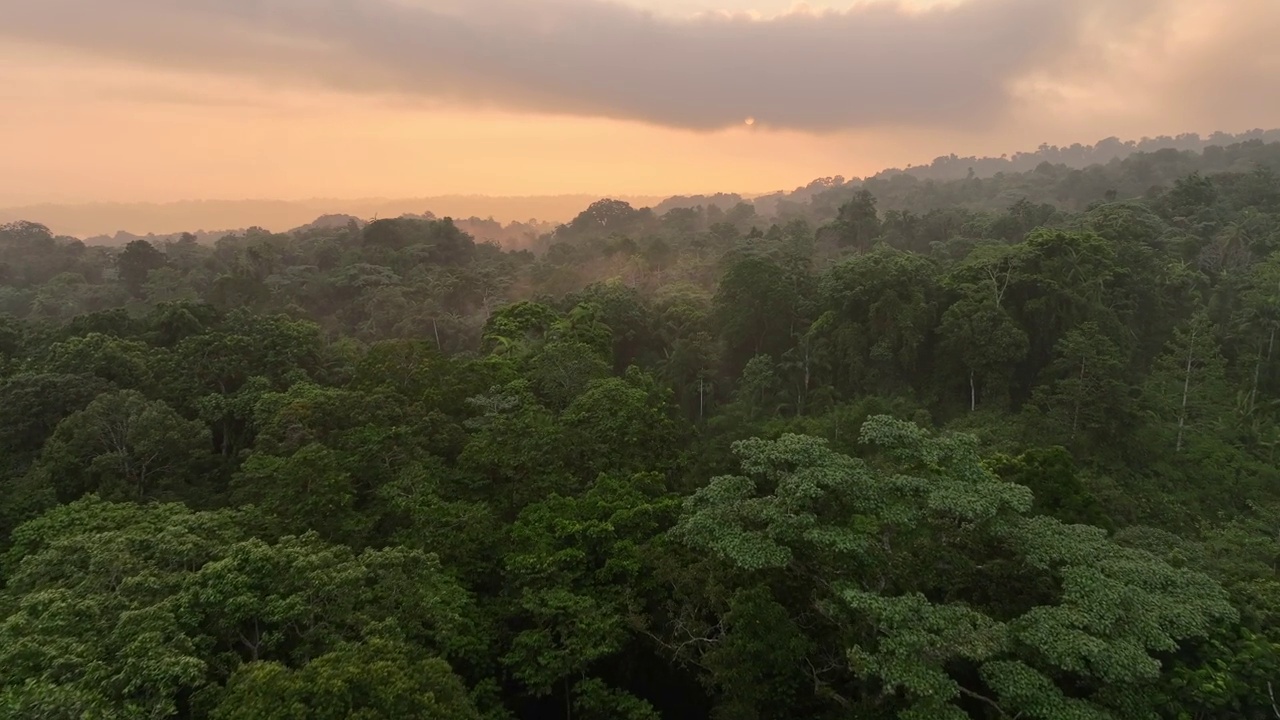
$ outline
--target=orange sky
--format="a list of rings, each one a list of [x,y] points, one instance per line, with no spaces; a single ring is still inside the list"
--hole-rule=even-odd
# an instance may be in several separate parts
[[[957,54],[900,59],[892,44],[867,71],[891,80],[901,71],[903,86],[862,89],[856,71],[822,66],[809,75],[779,56],[777,78],[755,77],[751,88],[701,109],[697,94],[666,99],[659,84],[637,103],[584,68],[560,85],[542,75],[546,93],[512,93],[513,76],[464,78],[477,92],[433,94],[431,84],[361,88],[358,75],[319,79],[274,70],[288,54],[263,55],[263,66],[231,67],[193,57],[135,54],[93,39],[92,28],[63,28],[15,3],[0,3],[0,205],[53,202],[260,198],[419,196],[454,193],[513,195],[570,193],[665,194],[721,191],[760,192],[802,185],[819,176],[868,174],[884,167],[926,162],[941,153],[998,154],[1050,143],[1092,142],[1112,134],[1122,137],[1280,126],[1280,4],[1274,0],[1126,0],[1123,12],[1089,0],[1021,0],[1054,12],[1090,5],[1097,12],[1073,14],[1085,32],[1008,60],[1000,108],[966,119],[961,97],[929,117],[930,90],[906,63],[949,64]],[[795,25],[823,39],[822,17],[803,24],[787,13],[789,4],[757,0],[633,0],[661,30],[677,38],[696,31],[686,14],[696,10],[756,11],[755,19],[704,27],[723,46]],[[701,122],[724,124],[724,103],[759,100],[763,118],[787,102],[815,106],[777,123],[686,128]],[[901,115],[859,116],[859,91],[881,104],[902,101]],[[855,96],[829,111],[850,118],[841,127],[819,127],[827,94]],[[368,0],[409,5],[466,15],[458,0]],[[40,0],[67,8],[116,5],[116,0]],[[599,5],[605,0],[519,0],[533,5]],[[824,5],[847,13],[847,3],[809,3],[813,15]],[[617,67],[654,62],[640,51]],[[558,97],[565,97],[568,114],[549,114]],[[768,87],[806,82],[812,74],[814,88]],[[549,34],[565,19],[548,13]],[[120,4],[145,8],[145,0],[119,0]],[[212,0],[177,0],[177,4],[207,5]],[[219,35],[199,39],[216,50]],[[768,62],[749,71],[767,75]],[[635,19],[620,15],[618,28]]]

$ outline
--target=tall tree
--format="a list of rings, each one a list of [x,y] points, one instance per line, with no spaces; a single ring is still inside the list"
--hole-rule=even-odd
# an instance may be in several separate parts
[[[957,362],[967,374],[969,409],[973,411],[977,409],[980,387],[983,400],[1007,399],[1015,368],[1024,358],[1029,346],[1027,336],[1003,307],[990,300],[980,296],[962,298],[943,313],[938,329],[941,338],[940,351]]]
[[[1046,425],[1050,440],[1076,448],[1089,447],[1100,450],[1124,437],[1132,427],[1131,387],[1125,380],[1127,360],[1119,346],[1093,322],[1086,322],[1066,334],[1055,349],[1055,360],[1046,368],[1029,406]]]
[[[150,273],[165,266],[166,260],[165,254],[145,240],[134,240],[127,244],[117,260],[117,267],[121,281],[133,296],[141,298]]]
[[[1231,400],[1225,376],[1224,364],[1209,316],[1201,310],[1182,327],[1178,328],[1153,368],[1144,393],[1147,402],[1170,438],[1173,450],[1180,453],[1190,441],[1208,434],[1222,421],[1226,404]]]

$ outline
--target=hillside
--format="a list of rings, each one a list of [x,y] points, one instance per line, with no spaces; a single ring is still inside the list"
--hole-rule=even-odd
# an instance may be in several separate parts
[[[301,201],[253,200],[199,200],[165,203],[113,203],[51,204],[0,208],[0,223],[28,220],[45,224],[60,234],[82,237],[111,237],[121,231],[143,237],[149,233],[159,236],[179,235],[183,232],[226,234],[229,230],[260,227],[283,231],[305,225],[326,214],[345,214],[367,219],[428,212],[441,216],[494,219],[504,224],[540,219],[550,222],[567,220],[597,197],[588,195],[565,195],[561,196],[522,197],[449,196],[395,199],[316,199]],[[657,204],[661,197],[626,197],[630,201],[640,205]]]
[[[441,217],[471,218],[470,231],[487,240],[510,243],[524,237],[533,225],[565,223],[598,197],[582,194],[536,197],[447,196],[410,199],[317,199],[302,201],[235,200],[138,203],[55,204],[0,208],[0,223],[24,220],[42,223],[60,234],[92,239],[96,243],[118,243],[142,237],[164,240],[190,231],[200,237],[217,237],[256,226],[282,232],[308,224],[320,215],[343,214],[365,219],[426,213]],[[615,196],[637,207],[651,207],[658,216],[670,210],[715,204],[724,211],[743,201],[751,203],[761,217],[772,218],[823,194],[827,199],[847,197],[862,186],[898,188],[898,192],[933,185],[929,182],[992,178],[1007,174],[1023,174],[1048,163],[1052,173],[1112,165],[1136,153],[1150,155],[1159,151],[1200,154],[1206,149],[1257,141],[1265,143],[1280,141],[1280,130],[1253,130],[1238,134],[1216,132],[1204,137],[1194,133],[1126,141],[1110,137],[1092,145],[1053,146],[1045,144],[1037,149],[998,157],[939,157],[928,164],[885,170],[865,179],[837,176],[818,179],[804,187],[749,197],[736,193],[666,197]],[[521,225],[507,231],[491,226],[495,220],[504,226]],[[993,209],[1005,198],[991,198]],[[957,198],[945,198],[938,202],[955,203]]]

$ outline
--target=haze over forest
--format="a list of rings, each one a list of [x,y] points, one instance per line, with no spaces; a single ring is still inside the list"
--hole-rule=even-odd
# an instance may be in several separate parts
[[[426,214],[457,219],[478,239],[519,245],[530,234],[536,236],[572,218],[601,196],[574,194],[553,196],[502,197],[492,196],[452,196],[417,198],[315,199],[300,201],[268,200],[197,200],[162,203],[41,204],[0,209],[0,223],[24,220],[40,222],[58,233],[102,243],[122,243],[148,235],[169,236],[191,231],[211,239],[257,226],[277,233],[299,228],[325,216],[352,216],[365,221],[386,217]],[[1090,145],[1058,146],[1043,144],[1035,150],[990,157],[961,157],[954,154],[937,157],[931,163],[884,170],[871,176],[871,180],[906,175],[926,181],[942,181],[1028,171],[1043,163],[1074,169],[1117,162],[1133,153],[1170,149],[1187,152],[1252,140],[1267,142],[1280,141],[1280,130],[1252,130],[1236,134],[1219,131],[1203,137],[1193,133],[1125,141],[1112,137]],[[742,201],[750,202],[763,217],[774,218],[779,200],[804,201],[816,191],[834,187],[853,188],[863,185],[860,177],[827,176],[790,191],[750,194],[723,192],[712,195],[674,196],[611,196],[639,208],[652,206],[659,215],[671,208],[717,204],[723,211]]]
[[[1280,0],[642,0],[0,0],[0,720],[1278,720],[1280,671],[1280,129],[1280,76]]]
[[[645,208],[599,199],[563,225],[536,225],[502,243],[476,241],[498,223],[419,216],[373,220],[330,214],[297,230],[83,243],[28,221],[0,224],[0,717],[182,720],[754,720],[1273,719],[1280,662],[1280,143],[1254,138],[1199,150],[1159,149],[1080,169],[1044,161],[1021,171],[937,181],[897,172],[851,184],[831,176],[785,196],[684,198]]]
[[[797,187],[827,175],[864,176],[949,154],[980,157],[1051,145],[1279,126],[1280,3],[1263,0],[871,0],[813,0],[802,6],[787,0],[389,0],[170,2],[155,0],[0,2],[0,158],[0,207],[96,202],[155,203],[195,200],[578,196],[632,198],[722,192],[750,194]],[[69,226],[62,232],[171,231],[190,228],[140,218],[136,227]],[[565,219],[565,204],[535,212],[494,213],[505,220]],[[469,214],[470,206],[405,207],[399,212]],[[281,230],[288,224],[265,214],[256,221]]]

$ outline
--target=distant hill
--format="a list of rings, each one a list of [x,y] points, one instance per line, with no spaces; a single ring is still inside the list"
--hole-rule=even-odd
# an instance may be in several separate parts
[[[194,200],[166,203],[116,203],[46,204],[0,208],[0,224],[22,220],[42,223],[58,234],[94,238],[113,237],[120,231],[145,236],[149,232],[162,236],[200,228],[196,236],[225,234],[224,229],[256,227],[282,232],[314,222],[319,217],[330,215],[349,215],[367,220],[428,212],[439,217],[491,219],[500,223],[527,222],[534,218],[544,222],[561,222],[569,220],[600,196],[575,193],[571,195],[515,197],[451,196],[393,199],[313,199],[297,201],[259,200]],[[650,206],[663,201],[662,196],[618,196],[636,206]]]
[[[1224,147],[1247,141],[1280,142],[1280,129],[1255,129],[1240,133],[1216,132],[1206,136],[1193,133],[1125,141],[1112,137],[1103,139],[1092,145],[1075,144],[1068,146],[1043,144],[1035,150],[994,157],[959,156],[955,154],[940,156],[927,165],[910,165],[905,168],[889,168],[869,177],[865,181],[882,180],[905,175],[921,180],[948,181],[968,178],[991,178],[999,174],[1030,172],[1045,163],[1079,169],[1116,162],[1137,153],[1151,153],[1166,149],[1201,153],[1206,147]],[[761,216],[775,216],[780,203],[807,203],[816,196],[841,187],[862,185],[863,178],[836,176],[817,179],[806,186],[756,197],[752,201]]]
[[[715,195],[679,196],[668,198],[652,208],[655,213],[660,216],[673,209],[715,205],[723,209],[729,209],[747,200],[744,196],[734,193],[716,193]]]
[[[992,177],[998,173],[1025,172],[1036,169],[1042,162],[1078,169],[1094,165],[1104,165],[1136,153],[1151,153],[1164,149],[1198,152],[1213,146],[1223,147],[1253,140],[1269,143],[1280,141],[1280,129],[1267,130],[1255,129],[1237,134],[1218,132],[1203,137],[1196,133],[1187,133],[1175,136],[1145,137],[1136,141],[1123,141],[1115,137],[1106,138],[1093,145],[1074,144],[1070,146],[1042,145],[1035,151],[1015,153],[997,158],[960,157],[954,154],[938,157],[928,165],[889,169],[877,174],[877,178],[901,174],[909,174],[919,179],[946,180],[962,179],[972,174],[977,177]]]
[[[221,200],[196,200],[166,203],[46,204],[0,209],[0,224],[22,220],[42,223],[58,234],[85,237],[94,244],[122,244],[138,238],[165,240],[195,227],[194,235],[203,243],[252,226],[277,232],[324,228],[326,223],[346,224],[352,218],[367,221],[381,217],[450,217],[477,239],[518,246],[572,218],[605,195],[571,194],[550,196],[499,197],[458,195],[403,199]],[[824,194],[847,192],[862,185],[904,177],[925,181],[948,181],[1028,172],[1045,165],[1079,169],[1118,162],[1132,155],[1170,149],[1195,152],[1251,141],[1280,142],[1280,129],[1256,129],[1237,134],[1218,132],[1205,136],[1194,133],[1126,141],[1111,137],[1090,145],[1076,144],[1064,147],[1045,144],[1035,150],[996,157],[941,156],[926,165],[887,169],[867,178],[836,176],[816,179],[806,186],[750,197],[732,193],[688,196],[607,196],[638,208],[651,207],[658,216],[672,209],[716,205],[725,211],[742,202],[750,202],[761,217],[774,217]]]
[[[502,223],[490,218],[454,218],[455,225],[479,242],[494,242],[508,248],[519,248],[531,246],[539,236],[554,230],[555,224],[538,221]],[[188,234],[192,235],[200,244],[210,244],[229,235],[242,235],[251,228],[245,227],[191,233],[139,234],[122,231],[85,237],[84,242],[89,245],[122,246],[136,240],[144,240],[157,245],[175,241]],[[325,214],[310,222],[288,230],[290,234],[322,233],[354,223],[359,227],[365,226],[367,221],[352,215],[338,214]],[[420,214],[406,213],[397,217],[404,217],[435,220],[439,218],[431,213]]]

